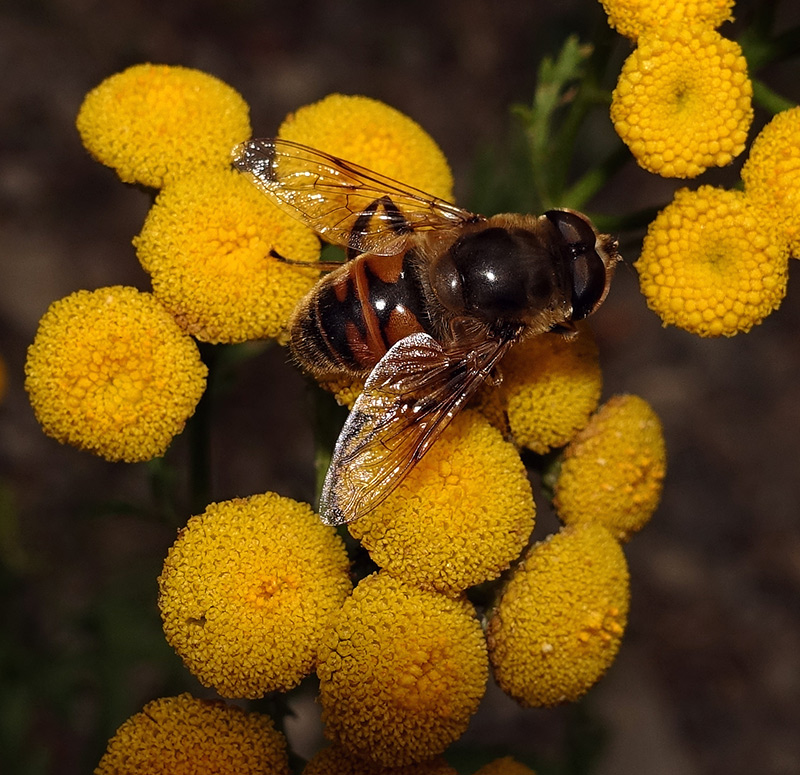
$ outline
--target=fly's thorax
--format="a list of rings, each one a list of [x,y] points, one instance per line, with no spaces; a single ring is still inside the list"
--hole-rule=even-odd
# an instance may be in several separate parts
[[[567,278],[555,227],[544,217],[508,215],[497,216],[464,230],[430,267],[431,285],[438,300],[449,313],[455,316],[475,317],[488,324],[518,321],[527,325],[544,315],[547,319],[568,317],[570,310],[567,294]]]

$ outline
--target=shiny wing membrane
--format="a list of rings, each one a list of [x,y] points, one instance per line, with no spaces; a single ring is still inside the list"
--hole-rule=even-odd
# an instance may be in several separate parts
[[[285,210],[299,219],[327,240],[355,252],[394,256],[403,250],[412,231],[431,229],[449,229],[480,218],[441,199],[350,162],[292,141],[271,138],[248,141],[236,149],[233,163],[236,168],[251,175],[255,183]]]
[[[426,333],[415,333],[396,343],[379,362],[371,373],[340,434],[324,484],[320,504],[321,519],[328,524],[337,525],[355,520],[372,510],[399,484],[483,383],[513,341],[489,339],[469,347],[447,350]]]

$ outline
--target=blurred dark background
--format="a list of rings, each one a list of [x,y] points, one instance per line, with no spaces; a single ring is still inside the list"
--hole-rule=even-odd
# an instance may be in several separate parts
[[[512,103],[530,103],[540,58],[555,54],[570,32],[589,42],[605,32],[602,8],[593,0],[546,3],[535,0],[419,2],[199,0],[2,0],[0,21],[0,354],[7,364],[9,389],[0,413],[0,772],[78,774],[92,770],[114,728],[154,696],[194,687],[161,637],[154,582],[177,526],[189,516],[175,504],[176,521],[153,518],[171,467],[113,465],[47,439],[34,420],[23,389],[24,353],[48,304],[74,290],[121,283],[149,287],[130,246],[151,201],[147,193],[122,185],[112,172],[87,157],[73,123],[84,94],[110,74],[143,61],[188,65],[210,72],[237,88],[249,103],[255,135],[272,135],[287,112],[336,91],[379,98],[414,117],[437,139],[453,166],[460,203],[488,202],[478,170],[513,144]],[[525,712],[491,688],[460,749],[465,758],[473,748],[553,763],[552,772],[787,774],[800,770],[800,281],[793,263],[788,296],[780,309],[752,332],[730,340],[706,341],[661,326],[639,295],[633,268],[623,267],[594,326],[601,347],[607,394],[637,392],[653,404],[664,422],[670,465],[663,504],[650,525],[625,548],[631,565],[633,601],[627,638],[611,673],[576,707]],[[219,402],[213,430],[214,500],[270,490],[307,500],[313,489],[312,428],[303,380],[286,362],[285,352],[273,346],[241,364],[233,386]],[[667,203],[678,183],[656,179],[630,163],[592,204],[592,212],[618,214]],[[310,688],[294,705],[312,721],[289,720],[289,734],[302,755],[313,752],[319,726]],[[759,74],[774,88],[795,101],[800,97],[800,65],[797,58]],[[168,455],[181,493],[187,440],[180,438]],[[735,186],[740,163],[700,179]],[[798,9],[787,0],[777,14],[779,29],[798,23]],[[721,30],[735,38],[755,3],[738,3],[738,22]],[[640,234],[630,234],[622,246],[628,265],[635,260]],[[597,120],[598,143],[612,131],[606,116]],[[630,46],[619,38],[617,56],[620,63]],[[593,139],[588,136],[581,155],[591,157]],[[754,131],[767,119],[759,112]]]

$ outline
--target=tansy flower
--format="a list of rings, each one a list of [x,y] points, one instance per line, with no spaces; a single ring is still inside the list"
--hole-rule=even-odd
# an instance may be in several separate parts
[[[330,618],[350,590],[349,566],[342,542],[333,529],[323,525],[307,505],[270,493],[210,505],[202,515],[191,518],[170,550],[159,580],[159,605],[168,642],[203,685],[214,687],[222,696],[256,698],[274,690],[283,691],[294,686],[313,669],[316,649]]]
[[[187,694],[153,700],[121,725],[109,742],[105,753],[94,771],[95,775],[205,775],[209,773],[235,773],[239,775],[288,775],[289,769],[285,738],[276,730],[270,716],[258,713],[249,713],[221,702],[197,699]]]
[[[666,451],[659,418],[645,400],[632,394],[612,397],[591,419],[589,423],[566,448],[555,490],[555,504],[561,519],[568,524],[593,521],[605,525],[619,540],[626,540],[649,520],[660,499],[666,467]]]
[[[436,756],[463,733],[484,692],[488,671],[484,638],[470,605],[464,599],[454,599],[407,585],[382,571],[361,581],[337,615],[332,630],[323,639],[319,652],[317,669],[326,735],[353,754],[386,766],[406,765]]]
[[[658,33],[663,28],[680,25],[717,28],[724,22],[732,19],[733,0],[660,0],[600,0],[607,14],[609,24],[621,34],[635,41],[640,35],[652,32]]]
[[[650,225],[636,266],[642,291],[650,308],[660,316],[664,323],[674,325],[701,336],[731,336],[761,322],[769,313],[778,307],[786,292],[788,257],[786,247],[776,242],[772,224],[744,193],[702,185],[697,191],[681,189]]]
[[[368,760],[354,757],[338,745],[332,745],[321,750],[308,762],[303,770],[303,775],[457,775],[456,770],[452,767],[440,756],[418,763],[397,767],[385,767]]]
[[[34,411],[45,432],[59,441],[84,449],[113,461],[140,462],[163,454],[176,434],[181,432],[204,390],[207,371],[194,342],[179,327],[153,296],[130,287],[115,286],[91,291],[80,291],[53,303],[43,317],[26,361],[26,387]]]
[[[605,673],[617,653],[626,623],[629,600],[629,577],[623,551],[608,530],[596,522],[567,527],[531,549],[524,561],[514,572],[489,623],[487,634],[490,658],[498,685],[524,706],[547,706],[578,699]]]
[[[453,183],[451,171],[444,155],[432,138],[413,120],[399,111],[379,101],[365,97],[332,94],[317,102],[303,107],[288,116],[279,129],[279,137],[299,142],[353,162],[428,193],[449,201],[453,198]]]
[[[597,347],[589,329],[583,327],[574,339],[552,334],[534,337],[514,347],[503,360],[500,367],[502,380],[495,393],[505,409],[510,433],[517,444],[540,454],[564,445],[585,425],[598,404],[602,388],[602,378]]]
[[[752,88],[741,48],[712,29],[693,26],[674,26],[640,37],[638,46],[625,61],[612,98],[611,117],[617,132],[630,149],[640,166],[651,172],[667,177],[693,178],[709,167],[726,165],[743,150],[753,113],[751,104]]]
[[[536,775],[534,771],[528,767],[516,761],[511,756],[496,759],[477,770],[474,775]]]
[[[788,241],[791,254],[800,259],[800,106],[777,114],[761,131],[754,141],[742,170],[745,192],[754,203],[765,208],[770,227]]]
[[[149,213],[141,232],[134,240],[140,261],[152,279],[154,293],[185,330],[206,342],[238,342],[269,337],[285,340],[289,317],[298,302],[319,279],[316,269],[291,265],[272,256],[271,250],[290,260],[312,262],[319,257],[319,241],[310,230],[280,210],[241,174],[225,167],[183,177],[160,193]]]
[[[534,525],[535,507],[526,471],[514,447],[478,413],[468,410],[457,417],[397,488],[376,508],[348,526],[350,533],[362,543],[379,566],[415,585],[447,592],[454,592],[496,577],[517,557],[527,542]]]
[[[347,408],[352,409],[354,404],[364,387],[364,381],[361,379],[354,380],[346,377],[328,380],[324,379],[319,380],[319,385],[333,394],[338,404]]]
[[[158,188],[202,167],[211,166],[221,168],[229,166],[231,149],[250,136],[249,107],[235,90],[211,75],[192,69],[176,66],[140,64],[108,78],[86,95],[77,118],[77,127],[85,147],[100,162],[115,169],[121,180]]]

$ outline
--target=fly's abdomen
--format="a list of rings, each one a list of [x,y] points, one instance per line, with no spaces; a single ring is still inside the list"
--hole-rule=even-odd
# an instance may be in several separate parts
[[[428,328],[423,291],[410,253],[396,256],[363,255],[324,277],[295,312],[291,333],[291,346],[298,359],[315,375],[366,375],[394,343],[408,335]]]

